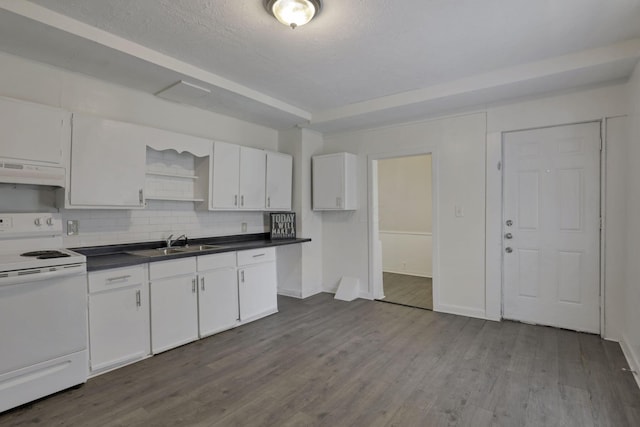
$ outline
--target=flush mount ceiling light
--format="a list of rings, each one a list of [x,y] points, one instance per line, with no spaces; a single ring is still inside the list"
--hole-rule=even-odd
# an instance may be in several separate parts
[[[311,21],[320,11],[322,7],[322,0],[265,0],[264,5],[267,11],[275,17],[280,22],[294,29],[299,26],[304,25]]]

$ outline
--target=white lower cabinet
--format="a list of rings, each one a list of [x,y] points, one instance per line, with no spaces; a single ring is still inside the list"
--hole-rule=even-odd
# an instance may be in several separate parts
[[[236,262],[236,252],[229,252],[220,254],[206,255],[197,257],[199,285],[198,295],[199,335],[203,337],[235,327],[239,321],[238,288]]]
[[[89,305],[90,369],[92,374],[104,371],[142,359],[150,354],[149,307],[149,296],[146,275],[146,265],[122,268],[89,273],[88,277],[89,289]]]
[[[277,312],[277,277],[275,253],[275,248],[267,248],[242,251],[237,253],[238,276],[238,288],[240,312],[240,322],[245,323]]]
[[[152,352],[156,354],[198,339],[198,307],[196,267],[196,259],[194,257],[151,263],[149,267],[150,290],[151,296],[151,336]]]

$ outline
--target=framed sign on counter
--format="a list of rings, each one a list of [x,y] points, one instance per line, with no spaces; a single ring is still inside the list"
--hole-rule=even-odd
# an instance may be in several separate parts
[[[285,239],[296,239],[295,216],[295,212],[280,212],[278,213],[270,213],[270,240]]]

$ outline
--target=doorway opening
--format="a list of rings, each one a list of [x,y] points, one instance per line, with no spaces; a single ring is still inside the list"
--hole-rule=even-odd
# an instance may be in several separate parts
[[[377,160],[377,207],[377,228],[381,257],[380,262],[382,269],[382,293],[377,297],[379,301],[433,310],[433,205],[432,154],[422,154],[409,156],[386,158]]]

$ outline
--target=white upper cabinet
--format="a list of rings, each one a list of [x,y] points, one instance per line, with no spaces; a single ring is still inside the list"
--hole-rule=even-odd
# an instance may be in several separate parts
[[[265,151],[222,142],[215,142],[213,148],[213,162],[210,201],[210,210],[265,210],[265,182],[266,156]]]
[[[0,147],[0,158],[22,162],[38,162],[58,166],[62,165],[62,154],[63,144],[70,138],[70,113],[56,108],[5,98],[0,98],[0,128],[2,132]]]
[[[312,157],[313,193],[313,210],[357,210],[357,156],[349,153],[337,153],[333,154],[316,156]]]
[[[213,160],[210,205],[211,209],[233,210],[238,208],[239,204],[240,160],[240,146],[221,142],[215,142],[213,148]]]
[[[265,184],[266,162],[266,151],[245,147],[240,147],[240,188],[239,192],[240,198],[240,209],[261,210],[265,210]]]
[[[146,155],[145,128],[140,126],[74,113],[72,127],[70,187],[68,191],[67,208],[122,208],[127,209],[144,208],[145,161]]]
[[[266,175],[266,209],[275,211],[279,210],[283,210],[287,211],[291,210],[292,187],[292,181],[293,161],[291,156],[285,154],[273,152],[267,152]]]

